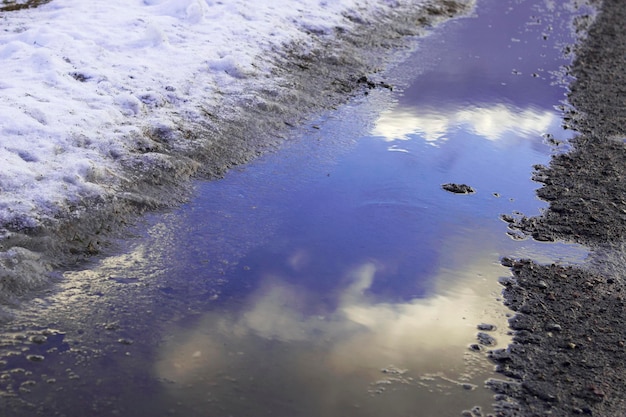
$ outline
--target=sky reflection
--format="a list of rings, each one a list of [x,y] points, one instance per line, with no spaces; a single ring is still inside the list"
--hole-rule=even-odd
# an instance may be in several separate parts
[[[525,109],[508,106],[504,104],[489,104],[491,105],[453,108],[445,110],[439,109],[402,106],[383,112],[376,122],[372,134],[381,137],[386,141],[409,140],[417,134],[429,142],[441,142],[447,140],[450,135],[462,128],[469,133],[494,141],[503,139],[507,134],[512,133],[518,136],[537,138],[556,124],[560,123],[560,119],[554,112],[531,107]]]
[[[261,283],[238,311],[207,312],[188,326],[173,325],[170,339],[161,347],[155,366],[156,377],[169,382],[163,385],[176,399],[195,403],[209,391],[224,403],[236,402],[232,385],[248,393],[247,400],[262,404],[269,398],[295,398],[305,394],[312,405],[310,411],[302,413],[302,402],[298,406],[298,415],[350,416],[357,415],[400,415],[407,410],[421,409],[444,383],[462,392],[462,384],[477,384],[482,390],[482,382],[474,380],[474,372],[485,372],[473,362],[467,347],[475,338],[477,323],[488,320],[506,330],[505,310],[493,298],[499,289],[497,278],[504,270],[493,261],[493,255],[486,251],[469,264],[460,262],[458,269],[440,268],[435,279],[448,285],[435,296],[394,303],[376,301],[369,292],[380,267],[372,262],[366,262],[350,271],[333,294],[338,300],[335,309],[324,314],[311,313],[310,305],[316,302],[317,295],[306,287],[270,272],[261,272]],[[360,408],[346,411],[344,406],[369,403],[367,411]],[[260,378],[264,381],[262,386],[248,387]],[[499,332],[500,344],[507,343],[507,337]],[[397,390],[412,392],[398,398]],[[418,388],[430,385],[429,391]],[[390,405],[399,399],[403,404]],[[229,403],[228,407],[243,407]]]
[[[140,244],[128,247],[128,253],[103,259],[96,268],[68,273],[44,318],[38,305],[30,316],[67,333],[68,352],[50,353],[35,369],[56,377],[59,391],[65,393],[62,406],[74,412],[82,405],[88,411],[107,394],[130,415],[335,417],[426,416],[458,415],[461,410],[491,403],[493,393],[482,388],[485,379],[495,374],[484,353],[470,352],[480,322],[496,323],[499,346],[507,344],[506,309],[500,304],[498,278],[510,272],[498,264],[501,256],[545,255],[545,262],[581,260],[585,249],[510,239],[498,215],[518,211],[532,216],[543,206],[533,195],[538,184],[531,181],[532,164],[548,162],[551,150],[541,142],[543,132],[564,140],[559,116],[553,109],[565,92],[552,86],[547,74],[561,66],[541,33],[549,25],[562,29],[567,19],[557,25],[546,16],[535,32],[533,2],[486,0],[476,17],[450,22],[444,31],[421,40],[421,50],[398,70],[400,80],[412,71],[424,72],[394,93],[373,89],[363,104],[341,108],[303,133],[305,138],[217,181],[198,184],[197,198],[174,213],[151,216]],[[464,182],[478,190],[473,196],[459,196],[441,190],[441,183]],[[64,374],[71,367],[81,380]],[[48,390],[40,384],[42,397]]]

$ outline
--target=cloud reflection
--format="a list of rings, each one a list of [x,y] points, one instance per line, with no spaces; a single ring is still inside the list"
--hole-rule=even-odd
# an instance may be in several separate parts
[[[347,286],[339,292],[337,308],[325,314],[311,313],[314,296],[303,287],[287,283],[276,276],[268,275],[260,289],[251,297],[249,307],[239,314],[217,317],[209,314],[196,329],[179,332],[163,350],[155,369],[161,378],[187,383],[200,377],[206,378],[222,369],[234,366],[233,362],[243,358],[229,355],[228,350],[245,351],[247,355],[259,355],[258,360],[267,360],[268,354],[254,346],[272,341],[294,346],[290,355],[306,357],[316,351],[324,356],[315,372],[346,375],[370,367],[375,374],[382,366],[395,365],[411,369],[419,366],[421,372],[440,372],[442,357],[448,355],[449,366],[462,366],[462,353],[475,336],[477,323],[483,320],[486,313],[485,297],[489,297],[490,291],[484,288],[488,284],[477,283],[476,274],[494,268],[494,276],[501,268],[484,259],[474,265],[466,265],[466,270],[455,274],[466,274],[464,278],[471,279],[474,287],[464,286],[427,299],[417,299],[403,303],[376,303],[368,293],[377,272],[377,267],[371,263],[362,264],[350,274]],[[298,369],[276,369],[276,373],[298,374]]]
[[[450,295],[440,295],[425,299],[415,299],[406,303],[381,303],[372,301],[367,293],[373,282],[377,270],[374,264],[367,263],[351,272],[351,283],[339,294],[339,305],[333,313],[327,316],[307,316],[302,310],[307,304],[303,297],[306,290],[271,279],[271,285],[266,286],[249,311],[245,313],[235,326],[241,331],[250,331],[263,338],[284,341],[314,341],[320,338],[333,340],[333,345],[329,353],[328,362],[336,371],[351,372],[366,364],[377,363],[381,365],[393,363],[406,365],[416,354],[437,355],[441,349],[466,346],[473,337],[476,322],[464,320],[464,315],[471,318],[479,316],[484,307],[479,301],[482,297],[470,288],[458,288]]]
[[[385,141],[408,140],[415,135],[419,135],[429,142],[438,142],[446,140],[448,135],[459,129],[464,128],[473,134],[495,141],[500,140],[508,133],[512,132],[518,136],[538,136],[546,132],[551,125],[559,120],[553,112],[531,108],[523,109],[501,104],[497,104],[492,106],[455,108],[444,111],[436,111],[427,108],[407,107],[400,107],[383,112],[377,121],[372,134],[383,137]]]

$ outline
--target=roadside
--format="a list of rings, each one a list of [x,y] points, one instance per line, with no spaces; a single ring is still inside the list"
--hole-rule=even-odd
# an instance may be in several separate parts
[[[624,100],[626,89],[626,32],[622,29],[626,16],[626,5],[618,0],[605,0],[585,39],[575,48],[576,58],[570,70],[575,79],[570,86],[569,101],[573,107],[565,117],[565,123],[580,134],[572,142],[571,152],[555,155],[548,167],[536,166],[535,179],[544,185],[536,194],[551,205],[541,216],[517,218],[503,216],[512,229],[521,231],[537,240],[574,242],[588,245],[592,252],[590,261],[584,267],[567,267],[556,265],[540,265],[530,260],[503,259],[503,264],[512,268],[514,278],[503,280],[505,303],[517,313],[509,322],[515,338],[507,349],[491,352],[492,359],[498,364],[498,371],[511,379],[487,382],[498,395],[497,416],[585,415],[613,416],[626,414],[626,393],[624,389],[626,346],[624,327],[626,321],[623,241],[626,234],[626,151],[625,143],[626,107]]]

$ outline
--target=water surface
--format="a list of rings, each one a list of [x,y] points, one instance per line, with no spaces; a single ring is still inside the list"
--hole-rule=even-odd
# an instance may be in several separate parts
[[[483,351],[473,350],[480,323],[495,324],[496,347],[507,346],[506,309],[500,304],[498,278],[509,274],[498,262],[502,256],[532,256],[550,262],[580,262],[586,254],[582,247],[531,242],[509,234],[499,215],[505,213],[535,214],[545,205],[535,198],[532,164],[547,163],[556,143],[571,137],[561,127],[560,105],[566,92],[558,69],[567,63],[559,48],[573,41],[568,23],[574,12],[551,1],[479,1],[475,15],[446,23],[418,42],[415,51],[382,78],[396,86],[393,92],[379,89],[295,131],[285,148],[229,173],[223,180],[196,184],[196,197],[177,211],[148,216],[135,230],[137,238],[119,243],[128,250],[97,261],[85,270],[66,272],[58,288],[40,295],[2,336],[4,369],[0,377],[7,409],[71,415],[202,416],[427,416],[458,415],[465,409],[490,407],[492,395],[482,384],[495,374]],[[477,193],[459,196],[442,190],[442,183],[469,183]]]

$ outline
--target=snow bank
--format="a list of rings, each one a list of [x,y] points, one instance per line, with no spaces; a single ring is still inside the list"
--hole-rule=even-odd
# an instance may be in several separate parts
[[[429,24],[437,17],[448,17],[471,2],[412,0],[274,0],[262,3],[243,0],[112,0],[106,1],[56,0],[38,7],[0,14],[0,152],[0,251],[21,245],[42,252],[42,243],[32,244],[33,237],[49,236],[49,231],[88,216],[92,210],[119,210],[129,202],[136,204],[158,203],[165,196],[154,192],[160,186],[183,181],[200,170],[215,175],[259,151],[259,145],[248,145],[271,130],[286,124],[300,112],[323,105],[330,95],[349,92],[350,72],[373,70],[355,51],[375,47],[377,37],[397,38],[419,22]],[[87,254],[93,249],[93,241],[84,236],[74,237],[66,229],[64,238],[80,243]],[[4,258],[16,258],[5,254],[0,269],[14,277],[15,266]],[[329,72],[328,68],[350,67],[340,75]],[[358,33],[370,33],[369,44],[359,38]],[[35,259],[21,250],[19,259]],[[395,34],[384,33],[396,24]],[[342,49],[342,43],[353,49]]]
[[[224,95],[241,94],[242,79],[254,78],[259,84],[266,83],[272,71],[269,65],[258,66],[257,54],[297,39],[306,40],[306,26],[330,33],[334,27],[343,24],[342,13],[369,13],[377,2],[351,1],[316,2],[312,1],[286,1],[258,2],[251,8],[248,1],[152,0],[89,2],[77,0],[57,0],[40,8],[1,15],[3,31],[0,35],[0,165],[0,223],[19,227],[34,227],[85,197],[104,194],[118,187],[121,174],[117,160],[138,150],[133,138],[158,121],[167,124],[185,112],[195,112],[198,103],[214,107]]]

